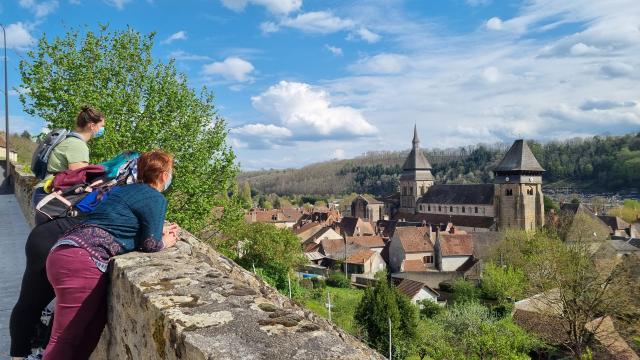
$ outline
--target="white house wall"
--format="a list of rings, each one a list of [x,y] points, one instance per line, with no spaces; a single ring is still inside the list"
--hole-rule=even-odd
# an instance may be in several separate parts
[[[425,300],[429,300],[437,303],[437,298],[436,294],[432,292],[427,290],[426,288],[422,288],[412,299],[412,303],[415,304],[420,301]]]
[[[443,256],[442,259],[442,267],[441,271],[454,271],[457,269],[463,264],[471,257],[469,256]]]

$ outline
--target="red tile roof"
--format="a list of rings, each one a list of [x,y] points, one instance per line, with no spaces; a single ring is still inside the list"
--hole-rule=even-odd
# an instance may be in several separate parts
[[[433,245],[429,237],[429,227],[415,227],[411,226],[409,227],[396,227],[394,237],[398,237],[405,252],[407,253],[433,252]]]
[[[385,246],[384,239],[380,236],[376,236],[373,235],[369,236],[347,236],[347,243],[355,243],[368,248],[381,248]]]
[[[440,250],[441,256],[456,256],[473,255],[473,237],[469,234],[440,234]]]
[[[406,272],[420,272],[427,271],[427,270],[426,266],[422,260],[405,260],[404,263],[404,267],[403,271]]]
[[[402,279],[400,283],[396,287],[400,292],[406,295],[411,299],[418,294],[420,290],[426,287],[428,289],[434,293],[439,296],[438,292],[435,291],[425,284],[421,282],[408,279]]]
[[[364,264],[364,262],[369,260],[372,256],[376,254],[374,251],[366,249],[362,249],[357,251],[351,255],[347,257],[346,262],[352,264]]]

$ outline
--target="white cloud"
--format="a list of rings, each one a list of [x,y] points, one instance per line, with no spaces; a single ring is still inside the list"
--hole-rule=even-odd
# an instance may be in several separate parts
[[[261,94],[251,98],[253,106],[267,117],[290,130],[296,140],[306,140],[313,141],[325,138],[336,138],[369,136],[376,133],[377,129],[367,121],[361,111],[349,106],[335,106],[326,91],[314,88],[304,83],[282,81],[271,87]]]
[[[24,50],[28,48],[35,43],[35,39],[31,36],[29,27],[21,22],[16,22],[18,23],[11,24],[6,27],[7,47],[10,48],[20,50]]]
[[[292,136],[292,132],[288,129],[284,127],[280,127],[272,124],[263,124],[257,123],[255,124],[249,124],[236,128],[232,129],[230,132],[233,134],[264,137],[271,138],[275,138],[288,137]]]
[[[371,31],[364,27],[360,27],[355,33],[363,40],[369,43],[375,43],[379,41],[381,36]]]
[[[599,53],[600,51],[598,48],[584,44],[581,41],[570,48],[570,52],[571,54],[576,56],[591,55]]]
[[[502,30],[502,21],[500,18],[496,17],[493,17],[486,22],[486,27],[491,30]]]
[[[194,54],[189,53],[182,50],[177,50],[169,53],[168,57],[176,60],[187,61],[200,61],[211,60],[210,56],[206,56]]]
[[[409,57],[404,55],[387,53],[383,53],[370,57],[362,58],[354,64],[349,66],[349,70],[350,70],[356,73],[369,74],[395,74],[400,73],[405,70],[411,65]]]
[[[499,71],[496,67],[490,66],[483,70],[482,75],[485,80],[490,83],[495,83],[499,81],[501,77],[501,75]]]
[[[250,75],[255,69],[251,63],[238,57],[229,57],[221,62],[216,62],[209,64],[203,66],[203,73],[210,76],[213,75],[220,76],[228,81],[241,82],[246,82],[254,80]]]
[[[39,2],[35,0],[19,0],[19,5],[24,8],[30,11],[38,18],[44,17],[55,11],[58,7],[58,1],[56,0],[45,1]]]
[[[221,0],[222,5],[236,12],[241,12],[250,4],[261,6],[263,6],[271,13],[279,15],[285,15],[299,10],[302,5],[302,0]]]
[[[300,14],[292,18],[285,18],[280,21],[279,26],[294,28],[304,32],[325,34],[332,33],[351,28],[354,26],[354,22],[349,19],[344,19],[339,17],[328,11],[317,11],[313,12],[308,12]]]
[[[175,41],[180,40],[186,40],[188,39],[186,31],[182,30],[172,34],[160,43],[165,44],[170,44]]]
[[[263,33],[273,33],[279,31],[279,27],[276,23],[272,22],[264,22],[260,24],[260,28]]]
[[[337,56],[341,56],[343,55],[343,51],[341,48],[326,44],[325,45],[325,49],[326,49],[334,55]]]
[[[126,4],[132,1],[133,0],[103,0],[106,4],[114,7],[120,10],[123,10]]]

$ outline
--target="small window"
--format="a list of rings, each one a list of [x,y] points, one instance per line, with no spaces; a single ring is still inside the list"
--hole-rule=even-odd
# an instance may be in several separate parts
[[[453,207],[451,206],[450,205],[449,212],[453,212]]]
[[[429,211],[431,211],[431,208],[429,204],[427,207],[428,212]]]
[[[413,188],[411,187],[409,187],[409,195],[413,195]]]
[[[527,194],[530,195],[534,195],[534,192],[532,188],[528,188],[530,189],[527,189]]]
[[[441,206],[438,206],[438,211],[441,212],[442,210]]]
[[[477,215],[478,211],[478,207],[476,206],[474,210],[474,211]]]
[[[466,212],[466,208],[464,207],[462,207],[462,213],[465,213]]]
[[[433,264],[434,261],[433,256],[429,255],[424,257],[424,260],[426,264]]]
[[[511,189],[506,189],[506,196],[512,196],[513,194],[513,190]]]

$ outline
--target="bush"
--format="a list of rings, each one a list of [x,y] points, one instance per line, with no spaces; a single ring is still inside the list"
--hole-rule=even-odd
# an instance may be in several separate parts
[[[326,288],[326,281],[320,278],[319,278],[316,277],[311,279],[312,283],[313,289],[322,289]]]
[[[454,294],[454,299],[456,303],[460,303],[473,302],[478,300],[479,296],[479,290],[475,284],[462,278],[459,278],[454,281],[452,285],[452,289]]]
[[[453,286],[451,282],[449,281],[444,281],[439,283],[439,289],[446,292],[453,292]]]
[[[300,286],[307,289],[313,289],[314,287],[311,279],[305,278],[304,278],[300,280]]]
[[[436,302],[426,299],[418,302],[418,306],[420,310],[420,317],[423,319],[431,319],[435,317],[445,309]]]
[[[344,276],[345,275],[338,273],[334,273],[336,274],[333,274],[326,280],[326,284],[333,287],[342,288],[349,288],[351,284],[350,280]]]

